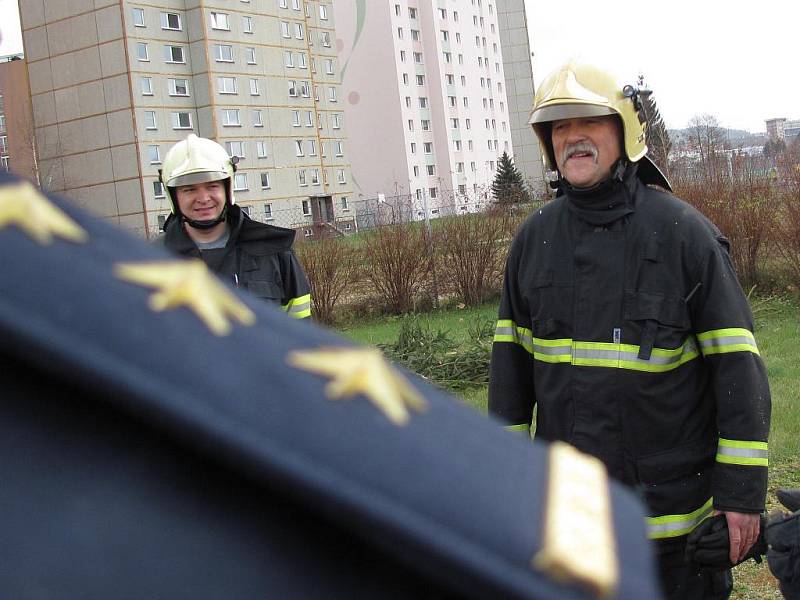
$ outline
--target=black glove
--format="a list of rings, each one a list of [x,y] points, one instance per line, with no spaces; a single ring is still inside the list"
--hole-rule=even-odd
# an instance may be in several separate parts
[[[703,569],[712,570],[727,570],[751,558],[760,564],[762,556],[768,552],[764,535],[765,525],[765,517],[761,514],[760,530],[758,538],[745,556],[735,563],[730,562],[730,541],[726,515],[721,513],[705,520],[690,533],[687,539],[685,554],[686,562],[693,563]]]
[[[777,495],[783,505],[794,512],[790,514],[778,514],[769,518],[765,533],[769,546],[767,557],[770,570],[779,581],[782,594],[788,600],[800,600],[800,489],[796,490],[779,490]]]

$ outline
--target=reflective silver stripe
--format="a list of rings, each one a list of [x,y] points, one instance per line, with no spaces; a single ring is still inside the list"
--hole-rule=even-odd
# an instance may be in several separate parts
[[[572,355],[572,345],[552,346],[543,345],[533,342],[534,353],[552,356],[565,355]]]
[[[309,310],[311,304],[310,299],[300,304],[290,304],[288,307],[287,313],[291,315],[292,314],[303,312]]]
[[[768,450],[764,449],[744,448],[732,448],[720,446],[718,449],[718,454],[729,456],[753,458],[768,458]]]
[[[713,509],[713,500],[709,499],[702,507],[688,514],[674,515],[667,515],[656,517],[648,517],[646,521],[648,536],[651,539],[659,539],[675,537],[688,534],[704,519],[712,513]]]
[[[711,338],[700,341],[700,345],[704,350],[708,348],[718,348],[727,346],[738,345],[755,346],[755,342],[753,336],[727,336],[723,337]]]

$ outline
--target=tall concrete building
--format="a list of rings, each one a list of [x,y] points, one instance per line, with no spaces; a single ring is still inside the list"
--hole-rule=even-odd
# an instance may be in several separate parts
[[[527,25],[527,18],[524,0],[495,0],[497,5],[499,31],[504,62],[504,68],[509,117],[515,165],[535,191],[542,192],[547,189],[544,166],[538,141],[529,123],[534,97],[534,85],[532,72],[531,53]]]
[[[26,63],[22,55],[0,56],[0,169],[13,172],[34,182],[37,181],[35,146],[32,139],[34,129]]]
[[[125,0],[21,0],[20,13],[29,72],[42,186],[64,193],[96,213],[142,234],[153,235],[171,210],[157,175],[163,156],[174,143],[192,133],[217,140],[240,159],[234,182],[236,200],[253,218],[305,231],[306,237],[348,219],[352,193],[338,61],[333,45],[334,27],[332,0],[162,0],[155,4]]]
[[[427,201],[428,208],[435,216],[441,203],[452,201],[451,189],[459,199],[485,194],[494,177],[498,158],[505,151],[512,153],[511,128],[497,11],[494,0],[453,0],[432,2],[415,0],[371,0],[367,2],[336,0],[337,46],[342,67],[345,93],[345,112],[350,140],[350,155],[357,192],[367,198],[383,195],[411,194]]]

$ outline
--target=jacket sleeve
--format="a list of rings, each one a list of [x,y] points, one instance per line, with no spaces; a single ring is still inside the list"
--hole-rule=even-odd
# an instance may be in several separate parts
[[[533,408],[535,403],[533,375],[533,345],[531,329],[530,313],[526,300],[520,292],[519,285],[519,271],[522,242],[521,235],[518,235],[511,247],[507,261],[496,329],[492,348],[488,404],[488,412],[508,423],[508,429],[530,432]]]
[[[767,484],[768,446],[767,442],[770,425],[771,398],[765,367],[755,341],[753,320],[748,301],[739,283],[728,253],[728,241],[718,234],[716,242],[712,245],[701,264],[697,291],[689,302],[693,326],[700,350],[708,367],[716,401],[717,423],[719,435],[712,487],[715,509],[742,512],[761,512],[764,508]]]
[[[310,286],[306,276],[294,252],[290,249],[281,254],[281,277],[283,286],[281,303],[282,307],[291,317],[299,319],[311,317],[311,301]]]

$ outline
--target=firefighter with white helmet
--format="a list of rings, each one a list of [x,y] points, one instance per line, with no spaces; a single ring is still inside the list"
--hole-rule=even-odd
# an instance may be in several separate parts
[[[765,367],[754,338],[752,314],[729,257],[729,242],[706,217],[670,193],[667,180],[647,156],[646,134],[647,120],[638,88],[619,84],[613,76],[597,67],[572,60],[555,71],[539,85],[530,119],[549,168],[556,173],[557,196],[523,223],[509,251],[491,363],[489,410],[515,429],[530,431],[535,405],[537,437],[564,440],[601,459],[613,477],[641,491],[649,509],[648,531],[655,544],[664,592],[669,599],[728,598],[733,583],[729,570],[709,571],[683,561],[686,537],[705,517],[724,513],[730,533],[730,562],[736,565],[756,540],[766,495],[770,394]]]
[[[308,281],[292,249],[295,231],[253,221],[234,203],[233,178],[237,162],[215,141],[191,135],[174,145],[165,157],[160,175],[171,203],[173,213],[164,225],[164,234],[158,240],[178,255],[200,258],[220,276],[264,299],[280,304],[292,318],[305,318],[311,315],[311,299]]]

